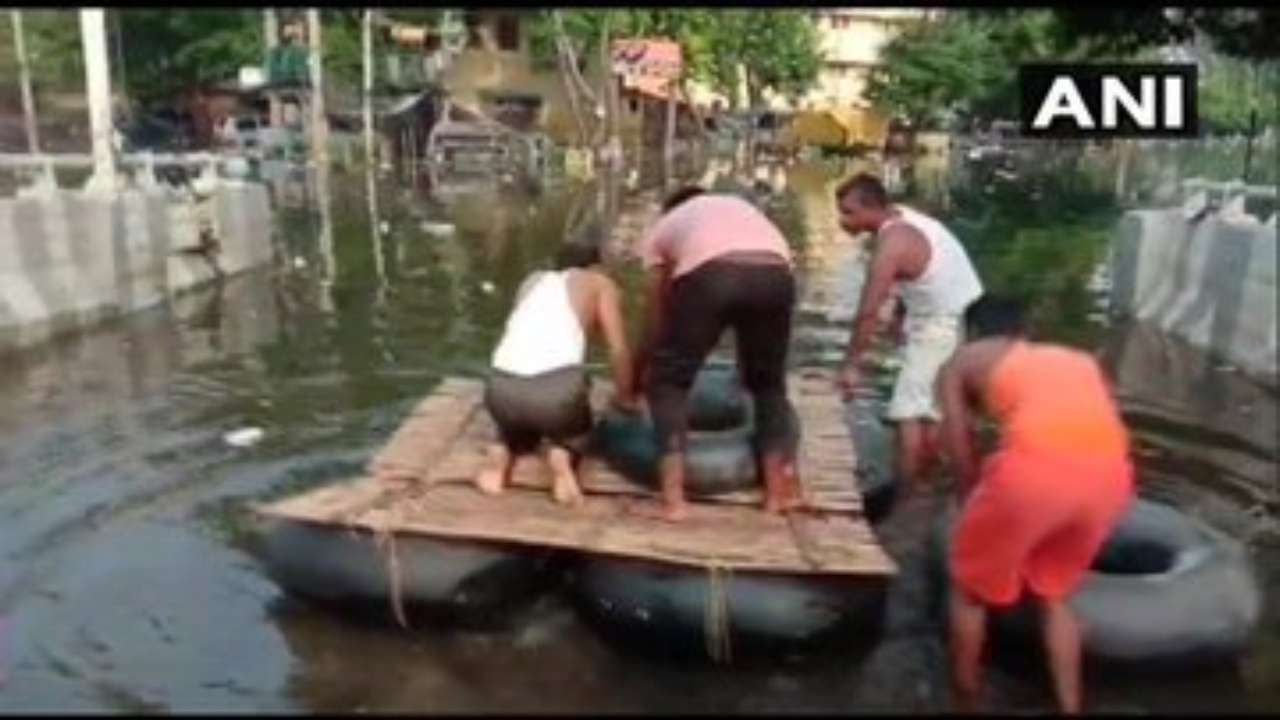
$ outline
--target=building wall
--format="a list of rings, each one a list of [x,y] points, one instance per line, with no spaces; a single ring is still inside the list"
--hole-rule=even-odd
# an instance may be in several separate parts
[[[824,109],[836,106],[851,107],[867,105],[864,94],[868,77],[872,69],[878,65],[882,48],[908,25],[933,17],[937,11],[908,8],[831,8],[814,12],[820,40],[820,47],[825,60],[816,85],[801,101],[801,107],[808,109]]]
[[[442,74],[441,83],[452,97],[465,104],[482,110],[486,109],[485,92],[500,92],[536,95],[542,98],[538,125],[557,143],[572,143],[578,135],[573,113],[561,74],[555,66],[544,68],[535,66],[530,49],[526,12],[511,12],[479,11],[475,13],[477,41],[457,55]],[[624,137],[639,132],[644,114],[638,106],[634,111],[624,97],[620,105],[620,132]],[[518,42],[514,47],[501,48],[498,41],[499,27],[504,15],[514,17],[518,27]],[[595,93],[600,86],[600,64],[594,52],[591,57],[585,58],[584,79]],[[589,114],[594,108],[584,108]]]
[[[577,133],[564,84],[556,68],[535,68],[530,54],[526,12],[475,11],[474,42],[458,55],[442,75],[442,84],[457,100],[477,108],[484,108],[483,91],[535,94],[543,98],[540,125],[557,142],[569,142]],[[869,72],[879,61],[879,50],[905,26],[934,15],[939,11],[908,8],[832,8],[814,12],[825,62],[815,88],[801,100],[800,109],[865,106],[864,91]],[[718,103],[726,109],[732,106],[731,99],[698,82],[689,82],[691,101],[705,109]],[[517,45],[508,49],[498,46],[499,27],[504,15],[514,17],[519,28]],[[643,113],[630,111],[624,100],[620,123],[623,136],[640,131]],[[595,53],[585,61],[584,77],[593,90],[598,87],[601,69]],[[775,110],[795,110],[784,97],[766,93],[765,102]],[[745,87],[738,93],[745,96]]]

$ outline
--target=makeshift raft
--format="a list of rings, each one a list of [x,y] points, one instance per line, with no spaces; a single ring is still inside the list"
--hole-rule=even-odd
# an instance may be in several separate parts
[[[646,568],[667,577],[699,573],[769,582],[792,578],[823,584],[825,596],[831,596],[830,585],[875,587],[875,610],[857,609],[878,614],[886,581],[898,571],[867,525],[855,479],[855,457],[841,406],[828,373],[816,371],[791,375],[790,396],[803,429],[798,460],[801,491],[807,510],[782,516],[764,513],[760,489],[720,495],[691,503],[687,519],[675,525],[639,515],[638,508],[655,503],[654,492],[613,472],[600,458],[589,456],[582,463],[583,505],[569,508],[552,501],[547,464],[533,457],[520,460],[508,490],[497,496],[483,495],[471,483],[485,461],[486,446],[496,438],[496,430],[482,400],[482,381],[448,378],[417,406],[369,466],[367,476],[254,508],[262,518],[306,532],[381,538],[379,548],[410,547],[409,543],[462,541],[482,547],[513,548],[523,552],[568,551],[588,561]],[[306,563],[323,566],[325,549],[299,546],[294,571]],[[391,571],[380,591],[390,598],[407,585]],[[602,408],[610,392],[607,383],[595,382],[592,406]],[[311,577],[311,586],[332,585],[338,578]],[[791,615],[786,607],[765,608],[767,615]],[[818,625],[835,627],[830,607]],[[377,558],[372,543],[365,543],[369,558]],[[651,606],[636,613],[650,616]]]
[[[527,458],[517,465],[511,488],[498,497],[478,493],[470,483],[484,462],[485,448],[497,433],[482,403],[482,382],[449,378],[421,402],[371,463],[369,477],[329,486],[256,508],[264,515],[319,524],[440,537],[479,539],[551,547],[697,566],[716,566],[742,571],[890,576],[897,571],[861,515],[861,498],[854,482],[855,461],[840,405],[826,378],[792,376],[793,400],[803,428],[799,466],[803,499],[811,511],[780,516],[763,513],[761,491],[731,493],[691,504],[688,521],[672,524],[635,516],[636,506],[653,502],[652,492],[614,473],[594,456],[583,461],[584,504],[574,509],[553,503],[549,493],[550,473],[542,462]]]

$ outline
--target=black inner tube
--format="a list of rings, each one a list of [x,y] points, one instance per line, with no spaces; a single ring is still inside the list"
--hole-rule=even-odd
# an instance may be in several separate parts
[[[1164,574],[1173,568],[1175,557],[1175,549],[1167,545],[1143,538],[1116,537],[1108,541],[1099,552],[1091,567],[1092,571],[1100,574],[1137,576]]]
[[[690,427],[686,457],[686,492],[693,497],[704,497],[759,487],[756,438],[750,399],[739,383],[735,366],[716,363],[705,366],[697,377],[688,397]],[[648,417],[611,411],[604,414],[593,431],[592,450],[623,476],[646,487],[655,488],[658,484],[659,453],[653,427]],[[799,420],[793,408],[789,408],[789,440],[793,454],[799,439]]]
[[[628,558],[586,557],[574,573],[573,594],[576,610],[608,641],[630,651],[666,661],[700,661],[712,659],[737,665],[775,662],[781,654],[793,661],[819,662],[839,656],[845,663],[870,650],[882,635],[887,583],[881,578],[744,572],[722,576],[717,591],[723,594],[726,637],[718,638],[710,623],[713,586],[709,572],[705,568],[683,567]],[[728,657],[714,657],[712,646],[728,650]],[[728,640],[726,646],[717,646],[716,639]]]
[[[749,397],[741,385],[735,365],[723,363],[707,363],[697,376],[688,396],[689,428],[695,432],[713,432],[731,430],[743,427],[750,419]]]

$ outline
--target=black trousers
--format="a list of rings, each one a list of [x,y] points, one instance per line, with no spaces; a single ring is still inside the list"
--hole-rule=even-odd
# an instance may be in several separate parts
[[[699,370],[727,327],[735,331],[740,375],[747,390],[752,393],[756,409],[757,437],[761,452],[789,449],[787,416],[789,409],[786,391],[786,364],[796,287],[790,267],[782,264],[747,263],[724,259],[710,261],[674,281],[667,308],[663,334],[654,350],[647,396],[659,446],[662,453],[685,452],[688,428],[686,397]]]

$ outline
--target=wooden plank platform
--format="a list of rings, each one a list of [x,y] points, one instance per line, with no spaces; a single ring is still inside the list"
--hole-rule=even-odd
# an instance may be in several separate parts
[[[792,374],[789,391],[802,425],[799,473],[808,511],[782,516],[763,513],[761,491],[743,492],[691,503],[689,518],[675,525],[639,516],[638,507],[655,502],[654,493],[619,476],[597,458],[588,457],[583,464],[584,505],[572,509],[557,504],[550,498],[550,474],[543,461],[527,458],[518,463],[511,487],[500,496],[485,496],[470,485],[483,460],[485,447],[497,434],[483,403],[480,381],[450,378],[419,403],[370,464],[368,477],[319,489],[256,508],[264,515],[375,531],[520,543],[697,566],[720,566],[738,571],[875,576],[895,575],[897,568],[878,543],[862,515],[861,498],[855,483],[853,447],[828,373]],[[607,383],[595,383],[592,405],[602,407],[609,390]]]

